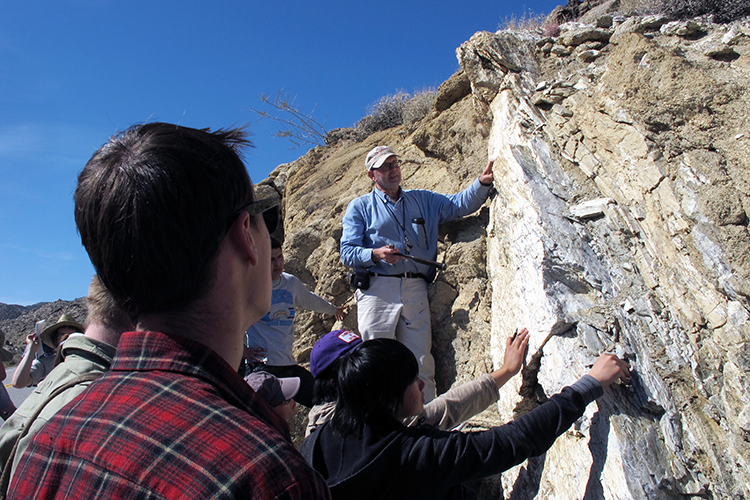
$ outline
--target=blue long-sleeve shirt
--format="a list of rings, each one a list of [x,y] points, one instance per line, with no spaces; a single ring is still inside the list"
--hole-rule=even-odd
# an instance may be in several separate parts
[[[467,188],[459,193],[451,195],[440,194],[426,190],[402,190],[399,199],[394,204],[385,193],[377,189],[350,202],[343,219],[343,230],[340,249],[342,264],[351,267],[368,267],[371,272],[384,274],[419,273],[432,277],[435,269],[407,258],[391,265],[383,261],[375,263],[372,259],[372,249],[393,244],[400,252],[433,261],[437,257],[438,225],[470,214],[478,210],[487,198],[492,186],[484,186],[477,179]]]

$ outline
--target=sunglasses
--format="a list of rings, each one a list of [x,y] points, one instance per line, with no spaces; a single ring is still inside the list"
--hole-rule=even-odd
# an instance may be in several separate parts
[[[399,160],[395,160],[390,162],[384,163],[378,168],[372,170],[377,170],[383,173],[388,173],[391,169],[396,168],[400,168],[401,164]]]
[[[261,214],[269,234],[273,233],[278,227],[280,219],[280,209],[279,204],[280,200],[277,198],[267,198],[254,201],[240,208],[232,218],[232,222],[240,212],[245,211],[252,217]]]

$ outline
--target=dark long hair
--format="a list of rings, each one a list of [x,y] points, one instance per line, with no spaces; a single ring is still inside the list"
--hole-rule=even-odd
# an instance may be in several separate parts
[[[401,403],[407,389],[415,380],[418,374],[418,363],[410,350],[398,341],[390,339],[374,339],[363,343],[341,360],[338,372],[338,393],[336,410],[330,426],[343,437],[353,434],[360,434],[365,424],[371,427],[377,432],[388,432],[402,425],[393,417],[393,413]]]
[[[330,402],[336,402],[338,394],[338,382],[337,377],[342,357],[348,356],[348,352],[345,355],[336,359],[315,377],[313,391],[313,397],[312,401],[314,405],[319,405]]]

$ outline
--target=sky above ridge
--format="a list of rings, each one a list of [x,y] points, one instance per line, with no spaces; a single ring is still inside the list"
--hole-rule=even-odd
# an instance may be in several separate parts
[[[79,172],[97,148],[111,135],[137,122],[164,121],[199,128],[217,128],[248,124],[255,147],[246,151],[245,160],[252,181],[260,181],[279,165],[300,158],[309,148],[292,149],[288,141],[272,136],[279,126],[270,120],[259,120],[251,108],[262,108],[261,95],[275,96],[279,91],[293,98],[302,113],[310,113],[329,130],[354,125],[379,98],[402,90],[410,92],[436,87],[459,69],[454,50],[478,31],[495,31],[507,18],[548,13],[564,0],[516,2],[456,1],[382,1],[377,3],[327,0],[278,2],[229,0],[215,4],[202,1],[147,1],[73,0],[62,2],[27,0],[0,3],[0,303],[23,305],[85,296],[93,270],[74,225],[72,195]]]

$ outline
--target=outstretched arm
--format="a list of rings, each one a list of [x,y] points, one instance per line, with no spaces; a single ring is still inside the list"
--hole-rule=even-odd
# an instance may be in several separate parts
[[[40,341],[33,332],[26,337],[26,342],[27,346],[23,356],[14,373],[12,379],[12,383],[13,387],[20,388],[28,387],[32,383],[31,370],[32,364],[34,360],[34,356],[38,349]]]
[[[337,306],[335,316],[336,320],[340,321],[344,320],[347,314],[347,308],[344,306]]]
[[[630,366],[612,354],[601,355],[589,373],[571,386],[567,387],[544,403],[508,424],[492,428],[484,432],[467,432],[435,433],[432,440],[423,438],[416,441],[409,454],[418,458],[421,462],[430,461],[433,473],[442,480],[455,484],[502,472],[531,456],[537,456],[549,449],[557,437],[567,430],[584,412],[587,405],[603,394],[603,389],[618,379],[628,379]]]
[[[498,388],[505,384],[508,380],[518,373],[523,365],[528,347],[529,334],[527,329],[523,328],[520,332],[508,338],[503,364],[501,368],[479,378],[465,383],[451,389],[425,405],[424,410],[420,416],[403,423],[407,425],[429,424],[443,430],[452,429],[466,420],[483,411],[491,404],[498,400]]]
[[[343,320],[346,314],[344,310],[344,306],[336,306],[308,289],[296,276],[290,275],[288,285],[284,287],[292,293],[295,307],[310,310],[318,313],[325,314],[334,315],[337,320]]]
[[[433,201],[438,199],[439,213],[439,223],[443,223],[468,215],[477,211],[486,201],[493,188],[494,177],[493,170],[494,160],[490,160],[487,165],[476,180],[472,184],[462,191],[458,193],[450,195],[433,194]]]
[[[243,354],[243,358],[247,360],[252,363],[261,362],[266,356],[266,349],[262,347],[252,347],[244,346]]]

